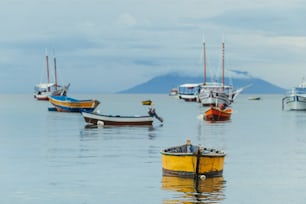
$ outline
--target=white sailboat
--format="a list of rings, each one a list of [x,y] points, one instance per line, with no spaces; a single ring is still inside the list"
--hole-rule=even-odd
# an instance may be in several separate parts
[[[48,98],[49,96],[66,95],[69,88],[70,84],[69,84],[65,86],[58,85],[57,80],[57,74],[56,59],[54,55],[54,66],[55,82],[51,82],[50,80],[49,65],[49,61],[47,53],[46,55],[46,60],[47,78],[47,83],[40,83],[35,85],[34,90],[34,98],[36,98],[38,100],[48,100]]]
[[[230,85],[225,85],[224,80],[224,42],[222,42],[222,83],[216,82],[207,82],[206,77],[206,51],[205,42],[203,42],[204,56],[204,82],[200,89],[199,98],[199,102],[204,106],[216,105],[216,102],[225,104],[225,105],[229,106],[239,94],[242,90],[243,89],[238,89],[237,91],[233,91],[233,87]]]

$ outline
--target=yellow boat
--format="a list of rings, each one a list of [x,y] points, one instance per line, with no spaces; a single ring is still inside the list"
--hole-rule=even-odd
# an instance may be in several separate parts
[[[225,153],[222,151],[191,144],[190,140],[187,140],[186,144],[178,146],[168,148],[161,151],[162,159],[162,168],[164,176],[170,176],[189,177],[193,178],[197,176],[202,178],[211,177],[215,177],[222,176],[223,172],[224,162]]]
[[[144,100],[143,102],[142,100],[142,105],[152,105],[152,101],[150,100]]]

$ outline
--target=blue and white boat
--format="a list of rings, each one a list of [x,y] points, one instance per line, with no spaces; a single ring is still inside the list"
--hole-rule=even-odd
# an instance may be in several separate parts
[[[188,83],[186,84],[181,84],[178,89],[178,93],[179,99],[182,99],[186,101],[196,101],[198,100],[198,96],[200,91],[201,84],[199,83]]]
[[[306,83],[303,79],[302,83],[297,86],[292,88],[282,100],[282,106],[283,110],[306,110]]]
[[[54,107],[58,112],[93,112],[97,107],[100,103],[98,100],[93,99],[89,99],[81,100],[65,96],[49,96],[49,101]],[[50,109],[48,110],[52,110],[54,109]]]

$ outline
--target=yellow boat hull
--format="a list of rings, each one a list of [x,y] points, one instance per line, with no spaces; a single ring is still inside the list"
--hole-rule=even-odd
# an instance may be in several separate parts
[[[215,177],[222,176],[223,172],[224,164],[224,160],[225,154],[216,150],[211,149],[203,151],[199,155],[197,152],[193,153],[186,153],[182,152],[180,153],[176,153],[164,151],[161,152],[162,158],[162,164],[163,176],[193,177],[197,175],[199,176],[204,175],[207,177]]]

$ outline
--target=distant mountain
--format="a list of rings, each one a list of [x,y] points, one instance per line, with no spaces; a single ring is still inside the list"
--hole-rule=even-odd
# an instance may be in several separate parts
[[[175,73],[167,74],[155,77],[148,81],[144,83],[135,86],[129,89],[124,90],[119,93],[169,93],[171,88],[177,88],[180,84],[189,83],[203,83],[203,77],[198,77],[184,76],[181,74]],[[248,72],[243,72],[235,70],[231,70],[231,71],[235,77],[229,78],[225,77],[225,84],[229,84],[233,85],[234,89],[237,89],[243,87],[250,86],[244,90],[243,93],[248,94],[280,94],[285,93],[286,90],[269,82],[265,81],[261,79],[252,77]],[[208,78],[207,81],[213,81]]]

